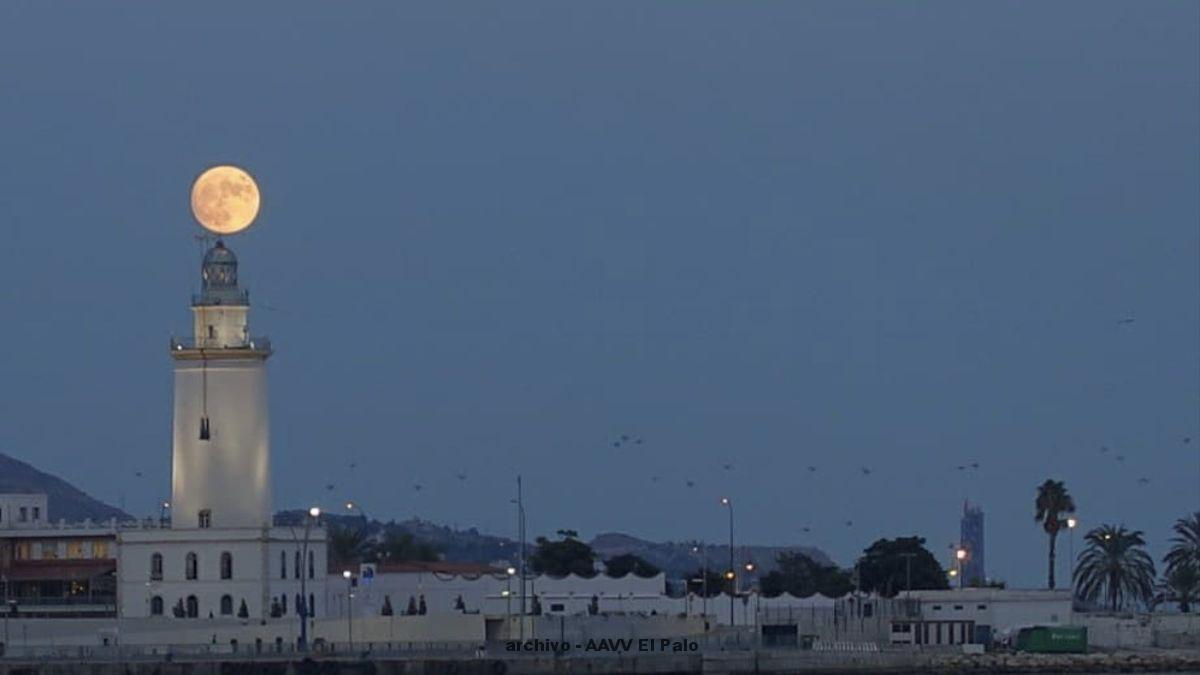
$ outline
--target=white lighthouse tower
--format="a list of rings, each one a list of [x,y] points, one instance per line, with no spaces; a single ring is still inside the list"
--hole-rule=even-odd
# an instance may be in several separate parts
[[[204,256],[201,273],[201,292],[192,299],[193,338],[173,340],[171,351],[174,362],[174,397],[171,519],[175,528],[262,528],[271,525],[270,468],[266,374],[266,362],[272,351],[266,338],[251,338],[248,327],[249,293],[239,287],[237,257],[220,239]]]
[[[239,283],[237,257],[220,238],[205,254],[200,269],[200,292],[191,298],[192,335],[170,340],[174,379],[170,521],[144,520],[138,529],[122,529],[118,534],[118,611],[122,617],[145,617],[161,621],[256,619],[273,637],[290,641],[304,635],[308,624],[325,614],[326,534],[318,521],[319,509],[306,510],[277,527],[273,524],[267,399],[266,362],[273,352],[269,341],[249,334],[249,294]],[[193,187],[193,210],[203,227],[219,235],[230,235],[247,228],[257,214],[259,195],[252,178],[238,167],[221,166],[204,172]]]

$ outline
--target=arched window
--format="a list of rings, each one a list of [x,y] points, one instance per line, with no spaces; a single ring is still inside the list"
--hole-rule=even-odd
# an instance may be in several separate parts
[[[308,616],[312,617],[316,617],[316,611],[315,598],[314,594],[310,593],[309,595],[308,610]]]
[[[287,611],[288,603],[288,597],[285,592],[284,594],[281,594],[280,599],[281,613],[286,615],[288,610]]]
[[[186,614],[188,618],[195,618],[199,616],[199,607],[197,597],[194,595],[189,595],[186,600]]]
[[[212,514],[210,509],[205,509],[198,512],[198,524],[200,528],[205,529],[211,527]]]
[[[233,600],[231,595],[226,594],[221,597],[220,602],[220,615],[232,615],[233,611]]]
[[[233,570],[232,555],[228,552],[222,552],[220,559],[220,579],[232,579],[233,575]]]
[[[152,596],[150,604],[150,614],[153,616],[162,616],[164,612],[164,602],[161,596]]]
[[[280,551],[280,579],[287,579],[287,559],[285,551]]]
[[[188,580],[196,580],[198,577],[198,561],[197,554],[193,552],[189,552],[186,556],[185,561],[185,578]]]
[[[294,556],[294,578],[300,579],[302,574],[302,563],[301,552],[297,550]]]
[[[315,559],[314,552],[310,550],[308,553],[308,562],[307,560],[308,569],[307,573],[309,579],[314,579],[315,569]]]
[[[305,609],[303,605],[303,597],[298,592],[295,596],[295,605],[297,614],[303,616],[307,616]]]
[[[150,579],[156,581],[163,580],[163,557],[161,553],[156,552],[152,554],[150,564]]]

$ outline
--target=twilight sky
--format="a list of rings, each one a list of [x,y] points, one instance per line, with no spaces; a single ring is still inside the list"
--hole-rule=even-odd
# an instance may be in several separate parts
[[[736,500],[738,538],[756,543],[813,543],[844,563],[876,537],[920,533],[940,557],[955,538],[964,496],[987,510],[988,573],[1023,587],[1044,582],[1045,537],[1032,521],[1034,486],[1049,476],[1067,481],[1085,526],[1107,521],[1144,529],[1160,556],[1171,523],[1200,504],[1200,4],[1189,2],[1011,4],[838,2],[817,3],[240,3],[0,3],[0,449],[140,514],[170,494],[170,336],[190,330],[188,296],[198,284],[199,251],[187,198],[192,178],[210,163],[236,162],[258,177],[265,204],[255,229],[231,240],[253,298],[252,331],[271,335],[278,351],[270,362],[276,506],[334,505],[352,496],[374,517],[419,517],[511,535],[514,476],[524,474],[532,532],[619,530],[655,539],[725,538],[724,493]],[[613,448],[623,433],[646,441]]]

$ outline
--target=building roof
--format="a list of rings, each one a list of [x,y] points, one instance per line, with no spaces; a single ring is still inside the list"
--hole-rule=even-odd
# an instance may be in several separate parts
[[[8,581],[68,580],[86,580],[112,573],[116,571],[116,561],[112,559],[89,559],[67,560],[48,560],[14,561],[11,566],[0,571]]]

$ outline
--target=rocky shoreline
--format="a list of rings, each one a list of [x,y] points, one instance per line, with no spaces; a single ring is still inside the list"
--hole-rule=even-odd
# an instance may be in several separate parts
[[[941,657],[929,664],[930,670],[943,673],[1071,673],[1160,672],[1200,672],[1200,652],[1193,650],[1143,650],[1139,651],[1121,651],[1078,654],[993,653],[977,655],[961,654]]]

